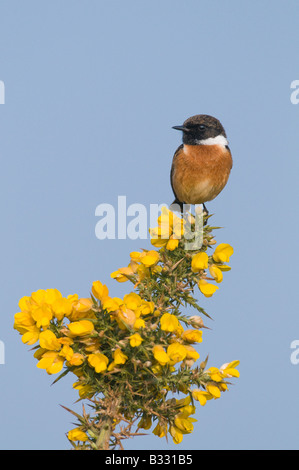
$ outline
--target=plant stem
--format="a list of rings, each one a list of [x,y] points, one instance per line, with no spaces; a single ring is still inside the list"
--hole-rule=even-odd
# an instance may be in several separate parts
[[[112,425],[111,421],[108,417],[107,420],[103,422],[103,424],[98,438],[96,442],[96,448],[99,450],[109,450],[109,446],[110,438],[112,430]]]

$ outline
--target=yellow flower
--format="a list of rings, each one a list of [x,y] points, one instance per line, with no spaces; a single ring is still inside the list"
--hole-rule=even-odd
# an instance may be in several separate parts
[[[146,251],[146,255],[140,259],[141,262],[144,266],[149,267],[154,266],[159,260],[159,252],[157,251],[151,250],[147,252]]]
[[[74,305],[75,310],[80,313],[85,313],[92,309],[93,303],[91,299],[89,298],[80,298]]]
[[[221,243],[223,244],[219,244],[216,248],[213,255],[213,258],[215,262],[222,263],[229,262],[230,257],[233,253],[234,251],[230,244]]]
[[[169,432],[173,439],[173,442],[176,444],[178,444],[182,442],[183,438],[183,434],[176,426],[172,425],[169,428]]]
[[[168,241],[168,239],[160,238],[151,238],[151,244],[157,248],[160,248],[166,245],[167,245]]]
[[[110,313],[110,312],[117,311],[122,304],[123,304],[123,300],[119,298],[116,297],[112,298],[108,297],[103,303],[103,309]]]
[[[170,251],[174,251],[179,245],[179,241],[180,240],[176,239],[171,238],[171,240],[170,238],[168,242],[167,240],[166,249]]]
[[[231,267],[227,265],[224,264],[220,264],[216,267],[219,267],[217,268],[224,272],[230,271],[231,269]]]
[[[194,389],[192,392],[192,394],[193,398],[197,401],[199,401],[200,405],[203,406],[206,404],[207,400],[209,400],[213,398],[208,392],[198,389]]]
[[[169,357],[171,361],[171,364],[174,364],[186,358],[187,352],[184,346],[181,344],[177,342],[173,342],[175,343],[170,344],[167,349],[167,354]]]
[[[102,302],[108,297],[109,291],[106,285],[104,285],[99,281],[94,281],[92,285],[92,293],[94,297]]]
[[[179,322],[176,316],[168,313],[166,313],[161,316],[160,321],[161,326],[161,330],[169,332],[173,332],[178,328],[179,324]]]
[[[211,275],[215,280],[218,283],[222,282],[223,278],[223,274],[219,267],[218,267],[214,264],[210,266],[209,269]]]
[[[198,330],[185,330],[181,337],[183,340],[189,343],[202,342],[202,331]]]
[[[195,348],[190,345],[185,345],[186,354],[186,358],[184,359],[196,361],[200,357],[199,353],[195,350]]]
[[[161,365],[157,363],[155,364],[151,367],[152,372],[156,375],[161,375],[162,371],[163,370]]]
[[[25,296],[20,299],[18,304],[22,312],[30,310],[32,304],[32,300],[31,297],[27,296]]]
[[[216,399],[219,398],[220,398],[221,394],[220,387],[215,384],[211,383],[206,385],[207,390],[212,397]]]
[[[163,347],[159,345],[157,345],[153,347],[153,353],[156,360],[163,366],[170,362],[170,359],[168,355],[165,351]]]
[[[176,415],[174,424],[184,433],[188,432],[188,427],[193,428],[192,422],[197,421],[193,418],[188,417],[190,414],[194,414],[196,410],[195,406],[191,404],[191,398],[189,394],[186,398],[182,399],[176,400],[176,405],[181,407],[180,408],[180,412]],[[188,422],[185,422],[186,419],[188,419]],[[177,422],[175,421],[178,420]]]
[[[134,271],[130,265],[127,267],[120,268],[112,273],[111,274],[111,278],[121,283],[129,280],[129,277],[127,276],[131,276],[134,275]]]
[[[114,351],[113,356],[115,364],[124,364],[127,360],[128,358],[119,348]]]
[[[84,336],[89,334],[93,332],[94,328],[94,326],[92,322],[88,320],[81,320],[79,321],[73,322],[68,325],[68,327],[70,331],[73,336]]]
[[[142,280],[150,277],[150,273],[149,268],[141,264],[140,264],[137,269],[137,274],[139,282],[142,281]]]
[[[131,262],[136,263],[140,263],[141,258],[143,258],[146,254],[146,252],[145,251],[141,252],[135,251],[130,253]]]
[[[78,353],[74,353],[68,361],[67,364],[69,366],[77,366],[81,365],[84,361],[84,356],[82,354]]]
[[[229,363],[225,364],[220,367],[220,371],[221,371],[224,377],[228,377],[229,378],[234,377],[238,378],[240,375],[239,371],[235,368],[239,365],[240,361],[236,360]]]
[[[173,238],[177,239],[181,239],[184,234],[184,227],[185,223],[184,219],[178,218],[177,219],[174,223],[173,228]]]
[[[68,432],[67,436],[70,441],[80,441],[84,442],[88,440],[88,437],[86,433],[82,431],[79,427],[76,428]]]
[[[123,305],[117,310],[116,315],[116,319],[118,324],[121,329],[132,328],[134,325],[136,320],[136,316],[133,310],[127,308]]]
[[[211,297],[215,292],[218,288],[218,286],[216,286],[213,284],[209,283],[203,279],[200,279],[198,283],[198,287],[205,297]]]
[[[206,252],[201,252],[199,253],[198,253],[192,257],[191,266],[192,271],[196,273],[202,270],[204,270],[208,268],[208,262],[209,258]]]
[[[161,424],[159,422],[155,428],[154,427],[153,434],[156,435],[161,438],[167,435],[167,428],[166,424]]]
[[[26,311],[22,311],[15,314],[14,317],[15,322],[14,323],[14,329],[15,329],[21,333],[26,332],[29,326],[30,327],[35,326],[35,322],[30,313]]]
[[[52,309],[55,317],[60,321],[62,320],[64,316],[68,317],[71,313],[73,308],[72,301],[66,298],[61,297],[55,300],[52,305]]]
[[[70,345],[74,344],[74,340],[70,337],[67,337],[66,336],[58,338],[59,343],[62,345],[66,345],[70,346]]]
[[[138,428],[142,428],[143,429],[148,430],[150,429],[152,424],[152,420],[151,416],[149,416],[143,415],[141,419],[138,424]]]
[[[41,306],[45,304],[49,305],[49,306],[53,304],[54,301],[62,297],[62,294],[56,289],[49,289],[45,290],[41,289],[31,294],[31,298],[37,305]]]
[[[39,336],[39,339],[40,347],[44,349],[57,351],[61,349],[61,344],[54,333],[48,329],[46,330],[41,332]]]
[[[177,216],[165,206],[164,205],[161,209],[161,214],[158,218],[158,224],[161,225],[165,224],[169,226],[171,228],[173,225],[174,220],[178,219],[177,218]]]
[[[70,294],[72,295],[68,295],[67,298],[69,300],[73,303],[72,304],[76,303],[78,300],[78,294]]]
[[[38,340],[40,332],[40,327],[37,327],[35,321],[32,317],[30,312],[22,309],[25,308],[30,307],[29,302],[24,298],[20,300],[19,305],[22,310],[14,315],[14,323],[13,327],[22,335],[22,342],[29,345],[35,344]]]
[[[130,343],[131,347],[136,347],[140,345],[141,344],[143,340],[139,334],[140,333],[136,333],[130,336]]]
[[[91,386],[86,384],[82,384],[81,382],[76,382],[73,384],[73,388],[77,390],[79,390],[78,391],[80,398],[91,398],[94,394],[93,390]]]
[[[59,355],[63,357],[68,361],[70,361],[72,358],[74,354],[73,349],[68,345],[64,345],[61,350],[60,349]]]
[[[40,332],[40,328],[36,327],[37,326],[33,326],[31,327],[27,327],[27,331],[23,334],[22,338],[22,342],[26,344],[31,345],[35,344],[38,340]]]
[[[38,328],[48,328],[48,327],[53,316],[52,310],[51,309],[48,305],[44,304],[41,306],[39,306],[33,309],[31,312],[32,317],[35,321]]]
[[[208,372],[211,378],[214,382],[221,382],[223,379],[223,375],[221,371],[217,368],[216,367],[212,367],[206,372]]]
[[[107,368],[108,363],[109,361],[107,357],[104,354],[98,353],[94,354],[90,354],[88,357],[88,362],[92,368],[93,367],[95,369],[96,373],[100,373],[105,371]]]
[[[136,315],[139,316],[144,316],[150,314],[154,312],[154,304],[152,301],[148,301],[142,300],[142,302],[141,304],[136,311]]]
[[[194,418],[188,417],[186,417],[184,413],[179,413],[175,418],[174,422],[175,426],[178,430],[184,434],[191,433],[193,430],[193,425],[192,423],[198,421]]]
[[[133,326],[135,330],[137,330],[141,328],[145,328],[145,321],[143,319],[139,318],[138,317]]]
[[[165,240],[167,241],[170,237],[172,233],[172,227],[168,225],[168,223],[163,221],[162,223],[159,223],[157,227],[151,228],[149,230],[151,237],[155,239],[160,239]]]
[[[128,308],[134,311],[141,305],[142,301],[141,297],[137,294],[133,292],[124,296],[124,302],[127,308]]]
[[[42,356],[42,357],[37,364],[37,367],[41,369],[45,369],[48,374],[55,374],[61,371],[62,368],[64,363],[64,358],[60,356],[58,352],[54,351],[46,351]]]

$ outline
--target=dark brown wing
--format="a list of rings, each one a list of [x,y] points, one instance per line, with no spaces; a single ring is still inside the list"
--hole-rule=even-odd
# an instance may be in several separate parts
[[[170,175],[170,181],[171,185],[175,198],[175,199],[171,205],[175,204],[179,205],[182,213],[183,211],[183,206],[184,202],[177,199],[177,196],[174,189],[172,180],[173,178],[174,169],[174,165],[176,157],[180,151],[183,147],[183,144],[179,146],[174,154],[172,162],[171,170]],[[171,210],[171,207],[170,208]]]

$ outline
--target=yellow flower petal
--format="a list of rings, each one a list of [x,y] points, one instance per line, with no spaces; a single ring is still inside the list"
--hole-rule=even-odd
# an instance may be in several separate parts
[[[185,330],[181,336],[181,338],[185,341],[189,343],[202,342],[202,331],[200,330]]]
[[[171,425],[169,428],[169,432],[171,435],[175,444],[178,444],[182,442],[183,438],[183,433],[175,426]]]
[[[95,369],[96,373],[100,373],[105,371],[107,368],[108,363],[109,361],[107,357],[104,354],[98,353],[94,354],[92,354],[88,356],[88,362],[92,368],[93,367]]]
[[[153,347],[153,353],[156,360],[163,366],[167,364],[170,360],[169,356],[167,354],[162,346],[158,345],[157,345]]]
[[[106,285],[103,284],[99,281],[94,281],[92,285],[92,293],[96,299],[102,301],[108,297],[109,293],[109,291]]]
[[[212,384],[208,384],[206,387],[208,392],[212,395],[214,399],[220,398],[221,394],[221,392],[218,386]]]
[[[94,330],[94,326],[92,322],[88,320],[82,320],[74,322],[73,322],[68,325],[68,327],[70,331],[73,336],[82,336],[90,334]]]
[[[70,441],[81,441],[83,442],[88,440],[88,437],[86,433],[84,432],[78,427],[68,432],[67,436]]]
[[[53,332],[49,330],[45,330],[40,333],[39,338],[40,347],[44,349],[57,351],[61,349],[61,344],[56,336]]]
[[[111,312],[118,310],[121,305],[123,304],[123,300],[119,298],[116,297],[112,298],[108,297],[103,303],[103,309],[110,313]]]
[[[167,242],[166,247],[166,249],[170,251],[174,251],[179,245],[179,240],[177,239],[171,239]]]
[[[198,282],[198,286],[201,292],[207,297],[211,297],[215,292],[219,288],[213,284],[209,283],[206,281],[202,279]]]
[[[154,427],[153,434],[156,435],[161,438],[167,435],[167,429],[166,425],[163,425],[161,424],[159,422],[155,428]]]
[[[179,325],[179,322],[176,316],[168,313],[166,313],[161,316],[160,321],[161,326],[161,330],[171,332],[175,332]]]
[[[208,392],[200,390],[201,389],[194,389],[192,392],[192,394],[193,398],[197,401],[199,401],[200,405],[203,406],[206,404],[207,400],[209,400],[212,398],[213,398]]]
[[[168,355],[170,359],[172,364],[174,364],[186,358],[187,352],[184,346],[181,344],[177,342],[173,342],[175,343],[170,344],[167,349],[167,355]]]
[[[140,333],[136,333],[130,336],[130,343],[131,347],[136,347],[140,345],[141,344],[143,340],[139,334]]]
[[[134,324],[136,321],[136,316],[133,310],[130,309],[125,307],[126,306],[122,306],[117,310],[116,315],[116,319],[121,329],[126,329],[126,327],[132,328]]]
[[[214,264],[210,266],[209,269],[211,275],[215,280],[218,283],[222,282],[223,278],[223,276],[222,271]]]
[[[191,268],[193,272],[198,272],[202,270],[204,270],[208,268],[208,262],[209,258],[206,252],[201,252],[199,253],[198,253],[192,257]]]
[[[66,298],[59,298],[54,301],[52,305],[52,309],[54,313],[54,316],[60,321],[62,320],[64,316],[69,316],[71,313],[73,308],[72,301]]]
[[[128,267],[120,268],[112,273],[111,274],[111,278],[121,283],[129,280],[129,277],[127,276],[131,276],[135,273],[130,265]]]
[[[141,305],[142,301],[141,297],[137,294],[133,292],[134,293],[126,294],[124,297],[124,302],[127,308],[128,308],[134,311],[137,310],[140,305]]]
[[[127,360],[128,358],[119,348],[115,350],[113,354],[115,364],[124,364]]]
[[[158,252],[154,250],[149,250],[143,258],[141,258],[141,262],[144,266],[149,267],[155,265],[159,260],[159,254]]]
[[[55,374],[61,371],[62,368],[64,363],[64,358],[60,356],[57,352],[53,351],[49,351],[45,353],[44,353],[41,359],[37,364],[37,368],[46,369],[47,374]]]
[[[39,338],[40,330],[38,327],[34,326],[32,327],[28,327],[26,332],[23,334],[22,338],[22,342],[26,344],[31,345],[35,344],[38,340]]]
[[[217,246],[213,255],[213,259],[217,262],[222,263],[229,262],[230,257],[233,253],[234,251],[231,245],[223,243]]]
[[[77,312],[84,313],[88,312],[92,308],[93,304],[92,300],[89,298],[81,298],[76,302],[74,304],[74,308]]]

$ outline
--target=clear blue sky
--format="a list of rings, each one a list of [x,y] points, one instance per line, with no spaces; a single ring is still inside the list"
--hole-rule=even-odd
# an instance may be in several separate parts
[[[88,297],[92,281],[99,279],[106,283],[115,296],[122,296],[130,286],[110,280],[110,273],[128,262],[129,251],[151,245],[143,240],[98,240],[95,236],[95,207],[102,202],[116,204],[118,195],[126,195],[128,204],[172,203],[169,173],[173,153],[180,142],[180,134],[170,128],[192,115],[202,113],[217,116],[225,127],[235,161],[228,187],[209,205],[214,224],[225,227],[217,234],[217,241],[231,243],[235,250],[231,263],[232,269],[213,298],[201,300],[213,319],[199,349],[201,356],[210,355],[210,365],[220,366],[224,362],[239,359],[241,376],[223,397],[198,410],[194,433],[185,437],[180,447],[152,435],[135,439],[126,445],[128,449],[298,449],[299,389],[299,365],[292,365],[290,343],[299,338],[298,294],[298,204],[299,106],[290,102],[290,83],[298,78],[298,25],[299,7],[297,1],[226,1],[176,0],[150,1],[54,0],[50,1],[0,1],[0,78],[5,84],[5,104],[0,106],[1,226],[1,311],[0,339],[5,345],[5,364],[0,366],[0,448],[5,449],[69,449],[69,444],[64,435],[71,427],[72,417],[58,405],[72,406],[77,397],[68,378],[51,387],[53,377],[36,368],[36,361],[12,326],[19,298],[41,288],[57,287],[64,295],[75,293]]]

